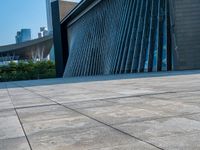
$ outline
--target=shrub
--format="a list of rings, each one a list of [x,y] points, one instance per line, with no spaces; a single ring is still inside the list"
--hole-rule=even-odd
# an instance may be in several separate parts
[[[13,62],[6,66],[0,66],[0,82],[9,81],[27,80],[39,79],[54,78],[55,78],[56,74],[55,68],[55,64],[53,62],[49,61],[42,61],[34,63],[33,61],[26,62],[22,61],[21,61],[17,63]]]

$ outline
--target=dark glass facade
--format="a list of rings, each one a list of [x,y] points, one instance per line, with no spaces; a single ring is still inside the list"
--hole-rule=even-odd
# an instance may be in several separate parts
[[[31,39],[31,29],[21,29],[21,31],[18,31],[16,37],[16,43],[20,43],[28,41],[32,40]]]
[[[199,45],[198,38],[200,41],[200,31],[197,27],[200,19],[199,11],[193,11],[200,9],[200,1],[194,0],[126,0],[87,0],[81,2],[69,15],[64,18],[61,24],[62,50],[65,55],[66,60],[66,64],[64,73],[64,77],[73,76],[88,76],[95,75],[118,74],[144,72],[152,72],[173,70],[190,69],[196,69],[200,68],[200,61],[198,61],[200,53],[198,49]],[[184,35],[191,37],[191,40],[189,39],[185,42]],[[184,42],[189,44],[187,46],[183,46]],[[189,35],[195,35],[194,39]],[[196,52],[191,55],[190,51]],[[196,59],[191,60],[192,56]],[[195,21],[191,20],[195,17]]]
[[[166,70],[168,65],[166,62],[167,53],[170,49],[168,48],[169,44],[167,42],[167,35],[169,32],[167,28],[168,24],[168,5],[167,0],[104,0],[97,4],[75,22],[71,23],[69,22],[67,30],[68,39],[69,55],[68,61],[66,67],[64,76],[80,76],[99,75],[110,74],[129,73],[159,71]]]

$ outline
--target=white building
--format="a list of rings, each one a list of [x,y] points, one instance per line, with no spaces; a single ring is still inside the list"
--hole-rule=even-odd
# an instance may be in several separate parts
[[[38,34],[38,38],[41,38],[45,36],[49,36],[47,35],[49,34],[47,28],[45,27],[40,27],[40,32]]]

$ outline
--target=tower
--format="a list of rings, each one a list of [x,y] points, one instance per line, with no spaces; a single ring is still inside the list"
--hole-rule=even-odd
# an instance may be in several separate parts
[[[47,21],[47,25],[49,34],[52,34],[53,30],[52,21],[52,15],[51,4],[52,0],[46,0],[46,7]]]

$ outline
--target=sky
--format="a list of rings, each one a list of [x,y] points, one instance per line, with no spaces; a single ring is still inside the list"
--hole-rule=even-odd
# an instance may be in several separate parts
[[[47,26],[46,11],[46,5],[45,0],[0,0],[0,46],[5,45],[11,44],[15,43],[15,36],[17,31],[23,28],[30,28],[32,31],[32,38],[37,38],[37,35],[40,29],[40,27]],[[69,0],[78,2],[81,0]]]

